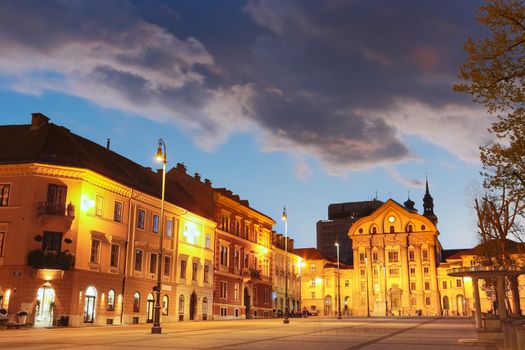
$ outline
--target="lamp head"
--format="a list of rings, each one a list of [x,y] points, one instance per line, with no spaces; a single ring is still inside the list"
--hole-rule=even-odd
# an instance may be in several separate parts
[[[339,247],[339,243],[337,242],[335,242],[335,246],[338,247]]]
[[[283,207],[282,219],[283,221],[287,221],[287,216],[286,207]]]
[[[156,156],[155,159],[160,162],[164,160],[164,158],[162,150],[160,146],[159,146],[157,150]]]

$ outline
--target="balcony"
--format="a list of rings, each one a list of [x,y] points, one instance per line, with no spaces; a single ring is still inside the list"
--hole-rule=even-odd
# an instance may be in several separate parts
[[[39,269],[60,270],[65,271],[72,270],[75,262],[75,258],[73,254],[64,252],[45,251],[39,250],[35,250],[28,253],[28,266],[30,266],[34,269]]]
[[[244,282],[247,282],[251,280],[252,279],[259,279],[261,278],[261,274],[259,270],[248,268],[243,268],[242,273],[243,278]]]
[[[73,221],[75,217],[75,206],[71,202],[67,205],[63,203],[40,201],[42,202],[38,202],[37,211],[37,224],[42,227],[45,223],[53,226],[53,230],[65,232],[69,230]]]

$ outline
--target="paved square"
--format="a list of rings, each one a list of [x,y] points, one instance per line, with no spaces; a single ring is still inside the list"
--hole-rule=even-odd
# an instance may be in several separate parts
[[[458,339],[475,338],[472,320],[455,318],[375,318],[371,319],[357,318],[339,320],[335,319],[311,317],[307,319],[292,319],[289,325],[283,325],[281,319],[195,322],[163,324],[163,335],[149,335],[150,325],[85,327],[77,328],[0,330],[0,349],[168,349],[272,349],[300,350],[319,349],[341,350],[374,349],[429,349],[495,349],[495,347],[458,344]]]

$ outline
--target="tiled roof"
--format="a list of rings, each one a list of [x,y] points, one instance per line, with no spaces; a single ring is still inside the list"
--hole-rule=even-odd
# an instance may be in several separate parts
[[[306,260],[323,260],[334,261],[324,256],[318,249],[314,248],[296,248],[298,249],[294,249],[293,253],[305,259]]]
[[[452,249],[442,250],[442,260],[443,262],[447,260],[448,259],[460,259],[462,255],[466,255],[471,254],[471,249],[469,248],[465,248],[467,249]]]
[[[113,180],[158,198],[161,196],[161,174],[152,171],[104,147],[71,132],[66,128],[50,123],[46,123],[33,130],[30,125],[16,125],[0,126],[0,164],[40,163],[74,167],[88,169],[105,176]],[[212,214],[199,205],[181,186],[174,182],[166,181],[166,201],[186,209],[194,213],[207,218],[213,218]]]

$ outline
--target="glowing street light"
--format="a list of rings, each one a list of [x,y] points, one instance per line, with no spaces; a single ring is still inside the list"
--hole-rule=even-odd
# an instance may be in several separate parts
[[[288,295],[288,241],[287,216],[286,207],[283,207],[282,221],[283,219],[285,226],[285,311],[283,321],[284,325],[289,323],[289,318]]]
[[[160,325],[160,309],[161,287],[161,283],[163,254],[163,234],[164,212],[165,188],[166,165],[167,161],[166,145],[163,139],[158,139],[158,147],[155,159],[163,163],[162,183],[161,202],[161,206],[159,230],[159,257],[157,261],[158,266],[157,277],[157,282],[155,290],[156,294],[156,300],[154,310],[154,321],[151,330],[152,334],[162,334],[162,329]]]
[[[338,306],[338,319],[340,319],[342,318],[341,313],[341,305],[340,286],[340,263],[339,246],[340,246],[338,242],[335,243],[335,244],[337,251],[337,268],[338,278],[337,282],[338,292],[338,300],[337,298]]]

